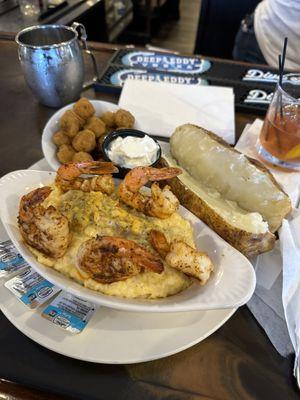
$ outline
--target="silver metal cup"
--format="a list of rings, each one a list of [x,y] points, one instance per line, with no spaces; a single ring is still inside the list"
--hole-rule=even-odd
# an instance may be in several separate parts
[[[95,74],[93,81],[97,80],[98,74],[96,62],[92,53],[87,48],[85,27],[81,24],[73,23],[72,27],[60,25],[48,25],[34,26],[24,29],[18,33],[15,40],[19,46],[18,53],[25,79],[30,88],[42,104],[52,107],[60,107],[78,99],[82,90],[84,81],[84,63],[82,55],[82,51],[79,44],[77,28],[81,29],[81,38],[83,50],[91,56]]]

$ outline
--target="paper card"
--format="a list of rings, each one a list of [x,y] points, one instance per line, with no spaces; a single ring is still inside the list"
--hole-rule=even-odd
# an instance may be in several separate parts
[[[119,106],[128,110],[135,116],[140,129],[144,130],[150,134],[159,136],[170,137],[175,129],[179,126],[186,123],[196,124],[217,134],[230,143],[235,143],[234,98],[233,89],[228,87],[202,86],[195,87],[182,85],[174,85],[167,83],[162,83],[130,80],[126,80],[121,95],[119,102]]]

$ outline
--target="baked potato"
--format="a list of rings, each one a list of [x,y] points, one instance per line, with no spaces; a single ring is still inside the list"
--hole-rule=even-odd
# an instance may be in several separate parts
[[[161,162],[161,166],[174,166],[182,168],[183,172],[180,176],[166,181],[182,204],[207,224],[229,243],[248,257],[273,249],[275,241],[274,232],[280,227],[282,220],[291,210],[291,203],[289,198],[266,167],[259,162],[249,158],[231,147],[218,136],[202,128],[190,124],[186,124],[177,128],[170,139],[170,153],[164,153]]]

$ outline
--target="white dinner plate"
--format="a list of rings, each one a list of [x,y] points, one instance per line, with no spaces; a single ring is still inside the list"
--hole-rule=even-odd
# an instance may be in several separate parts
[[[236,310],[232,309],[163,314],[136,313],[119,311],[104,307],[98,308],[83,332],[77,335],[73,335],[61,329],[41,316],[42,308],[34,311],[26,308],[9,290],[1,285],[0,290],[0,308],[4,314],[17,329],[34,341],[47,348],[63,355],[80,360],[108,364],[126,364],[142,362],[158,359],[180,352],[203,340],[214,332],[228,320]]]
[[[102,294],[84,287],[53,269],[40,264],[24,244],[17,225],[17,218],[19,201],[22,195],[33,189],[53,182],[56,173],[46,171],[20,170],[5,175],[0,181],[0,216],[9,236],[21,254],[32,267],[48,280],[71,293],[84,298],[94,303],[115,309],[136,312],[176,312],[231,308],[235,308],[247,302],[252,295],[255,287],[255,275],[252,265],[242,254],[228,244],[194,215],[181,206],[179,211],[182,216],[190,221],[193,227],[195,241],[197,248],[208,253],[215,267],[213,274],[205,286],[201,286],[196,282],[182,292],[164,299],[153,300],[131,299],[126,299]]]
[[[126,364],[142,362],[158,359],[180,352],[200,342],[213,333],[232,316],[236,309],[230,309],[163,314],[136,313],[114,310],[110,308],[100,307],[82,333],[78,335],[72,335],[60,329],[49,321],[41,317],[41,312],[43,308],[35,310],[29,310],[8,290],[4,286],[0,286],[0,306],[1,310],[15,327],[31,339],[48,349],[69,357],[85,361],[110,364]],[[44,159],[33,166],[37,169],[45,169],[50,168]],[[7,235],[0,221],[0,241],[7,240]]]
[[[66,110],[71,109],[74,103],[72,103],[62,108],[55,113],[48,121],[44,128],[42,136],[42,150],[46,160],[53,170],[55,171],[59,168],[61,164],[58,160],[56,156],[57,147],[55,145],[52,141],[52,137],[55,132],[59,130],[59,120]],[[95,115],[98,116],[107,111],[116,111],[120,108],[116,104],[109,102],[97,100],[89,100],[93,105],[95,109]],[[135,129],[139,129],[139,125],[136,120],[134,127]]]

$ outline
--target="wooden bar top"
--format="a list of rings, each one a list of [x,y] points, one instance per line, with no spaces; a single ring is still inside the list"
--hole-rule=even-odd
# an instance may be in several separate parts
[[[152,362],[123,366],[102,366],[101,379],[113,379],[116,386],[125,384],[119,398],[132,400],[145,399],[233,400],[276,399],[292,400],[300,399],[292,375],[293,357],[284,358],[279,355],[246,306],[238,309],[231,319],[216,332],[200,343],[176,355]],[[1,175],[13,170],[24,169],[43,157],[41,147],[41,136],[43,128],[49,118],[56,110],[40,105],[26,85],[19,64],[16,44],[8,37],[0,37],[0,118],[1,124],[0,169]],[[2,380],[0,384],[0,398],[14,400],[37,399],[42,400],[67,399],[59,393],[53,394],[19,385],[20,382],[10,382]],[[91,46],[95,53],[100,71],[104,68],[115,49],[108,45],[96,44]],[[85,97],[117,102],[118,96],[111,94],[95,92],[91,89],[85,92]],[[236,129],[238,136],[247,122],[253,121],[257,116],[237,113],[236,118]],[[114,389],[105,384],[99,399],[118,398],[111,395]],[[0,348],[0,363],[2,362]]]

